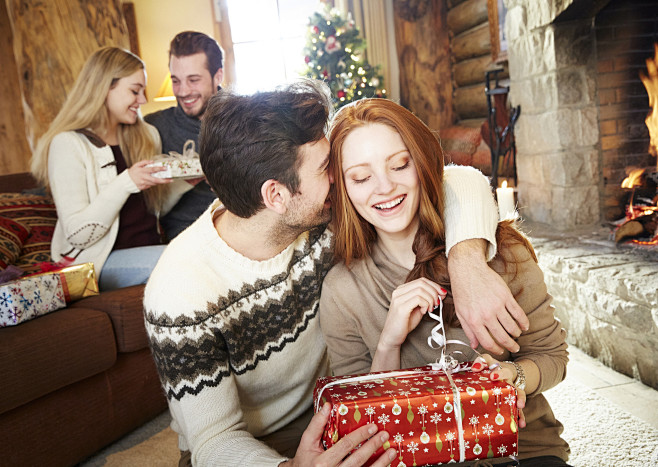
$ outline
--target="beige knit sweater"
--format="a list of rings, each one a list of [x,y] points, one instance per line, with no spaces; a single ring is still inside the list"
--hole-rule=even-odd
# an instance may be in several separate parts
[[[409,270],[389,260],[376,244],[371,257],[352,263],[350,270],[342,263],[332,267],[323,284],[320,306],[320,323],[327,345],[333,373],[339,375],[369,372],[380,334],[384,326],[392,292],[399,285],[404,283]],[[541,270],[524,247],[518,245],[506,250],[520,262],[507,268],[518,268],[515,276],[512,269],[506,273],[498,256],[491,265],[505,280],[520,306],[525,310],[530,322],[530,329],[517,339],[521,350],[513,356],[509,352],[496,356],[499,360],[532,359],[541,371],[541,381],[535,393],[529,395],[524,412],[528,426],[520,431],[519,452],[521,459],[551,455],[567,460],[569,452],[568,444],[561,439],[562,425],[556,420],[548,403],[541,392],[554,386],[565,377],[568,357],[564,330],[554,316]],[[401,350],[401,368],[409,368],[434,362],[438,356],[438,351],[427,346],[427,338],[436,322],[424,319],[418,327],[410,333]],[[469,343],[462,328],[449,328],[446,334],[447,340],[456,339]],[[460,346],[458,350],[466,350],[467,346]],[[472,359],[477,355],[473,353],[468,357]]]

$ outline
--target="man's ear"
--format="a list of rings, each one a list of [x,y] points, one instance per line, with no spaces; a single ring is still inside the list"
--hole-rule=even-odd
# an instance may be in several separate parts
[[[218,88],[221,84],[222,83],[224,74],[223,73],[223,68],[219,68],[216,73],[213,77],[213,81],[214,89],[218,89]]]
[[[291,196],[289,190],[282,184],[276,180],[270,179],[265,181],[261,187],[261,195],[266,208],[272,210],[278,214],[284,214],[287,209],[289,200]]]

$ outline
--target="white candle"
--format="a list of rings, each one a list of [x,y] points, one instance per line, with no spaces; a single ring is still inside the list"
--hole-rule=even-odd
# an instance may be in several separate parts
[[[502,186],[496,189],[497,200],[498,204],[499,216],[500,220],[508,218],[512,218],[515,216],[515,212],[514,191],[512,187],[507,187],[507,181],[503,181]]]

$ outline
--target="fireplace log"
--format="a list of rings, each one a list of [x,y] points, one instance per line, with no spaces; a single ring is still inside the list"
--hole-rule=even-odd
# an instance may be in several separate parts
[[[654,212],[637,217],[622,224],[615,232],[615,242],[618,243],[625,239],[648,236],[653,238],[656,234],[658,229],[658,212]]]

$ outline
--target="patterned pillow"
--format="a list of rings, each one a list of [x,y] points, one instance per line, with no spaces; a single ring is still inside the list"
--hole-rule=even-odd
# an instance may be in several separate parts
[[[20,254],[22,247],[30,232],[30,227],[15,220],[6,217],[0,216],[0,269],[4,269],[8,266],[14,264]]]
[[[24,242],[20,255],[14,264],[27,272],[36,272],[38,263],[51,261],[50,245],[57,218],[56,210],[52,199],[48,196],[30,194],[2,193],[0,197],[0,216],[12,219],[30,227],[30,234]]]

